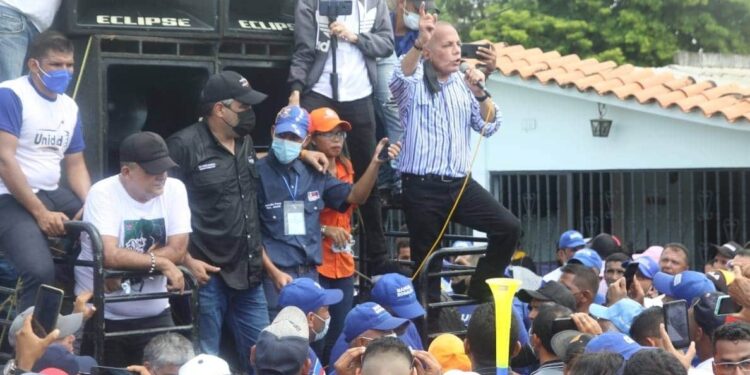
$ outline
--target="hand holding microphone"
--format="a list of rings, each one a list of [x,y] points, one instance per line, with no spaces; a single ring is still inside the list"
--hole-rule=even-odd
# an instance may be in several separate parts
[[[475,96],[480,97],[484,96],[491,97],[490,93],[486,90],[484,85],[485,77],[484,73],[481,70],[470,67],[468,63],[462,62],[459,67],[459,71],[464,74],[464,80],[467,84]]]

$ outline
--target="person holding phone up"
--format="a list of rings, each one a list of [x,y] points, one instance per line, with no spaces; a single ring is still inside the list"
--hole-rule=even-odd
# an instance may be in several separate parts
[[[399,165],[403,183],[403,206],[410,235],[412,257],[418,265],[424,259],[435,241],[463,185],[465,177],[469,179],[455,212],[454,220],[473,229],[487,233],[488,238],[487,255],[479,261],[468,290],[470,296],[486,302],[492,298],[485,280],[492,277],[502,277],[504,270],[509,264],[520,234],[520,222],[508,209],[504,207],[486,190],[469,176],[471,158],[470,133],[472,129],[486,137],[495,133],[502,124],[500,110],[483,88],[485,76],[479,69],[467,68],[464,74],[458,73],[461,62],[460,47],[461,41],[455,28],[446,22],[438,22],[436,16],[426,12],[425,5],[420,5],[419,36],[409,51],[403,56],[392,77],[390,87],[399,106],[401,121],[404,126],[403,151]],[[430,281],[428,298],[432,302],[440,301],[440,280],[436,278]],[[432,268],[424,272],[438,272],[441,264],[435,262]]]

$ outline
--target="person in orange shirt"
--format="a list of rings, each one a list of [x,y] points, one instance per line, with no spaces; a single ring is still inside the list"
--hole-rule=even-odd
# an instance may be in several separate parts
[[[343,300],[338,304],[329,306],[331,321],[321,358],[329,358],[330,351],[343,327],[345,317],[353,305],[354,271],[355,267],[352,250],[351,221],[353,205],[343,213],[326,207],[320,214],[321,232],[323,236],[322,249],[322,264],[318,266],[319,284],[326,289],[340,289],[343,293]],[[325,154],[329,160],[328,172],[343,182],[354,183],[354,172],[351,162],[342,152],[347,134],[351,129],[350,123],[341,120],[335,110],[325,107],[311,111],[310,118],[309,132],[312,136],[310,146],[314,149]]]

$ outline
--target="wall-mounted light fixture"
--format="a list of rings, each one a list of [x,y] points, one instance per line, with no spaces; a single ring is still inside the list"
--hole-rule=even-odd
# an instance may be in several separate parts
[[[606,113],[606,105],[601,103],[597,103],[598,106],[599,118],[590,120],[592,136],[597,137],[608,137],[609,132],[612,125],[612,120],[603,118]]]

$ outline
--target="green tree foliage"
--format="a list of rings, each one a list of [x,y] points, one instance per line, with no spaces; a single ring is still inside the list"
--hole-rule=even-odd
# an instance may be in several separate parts
[[[548,50],[556,50],[564,54],[575,53],[581,56],[645,66],[658,66],[670,63],[675,53],[679,50],[743,54],[750,54],[750,0],[442,0],[440,5],[443,12],[441,19],[448,20],[456,24],[463,38],[469,40],[486,39]]]

